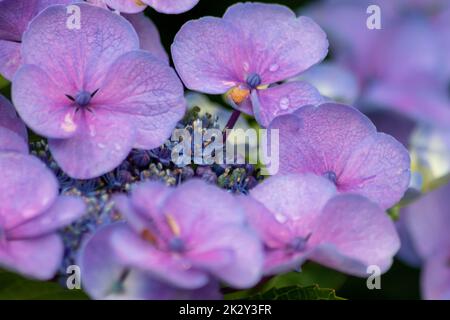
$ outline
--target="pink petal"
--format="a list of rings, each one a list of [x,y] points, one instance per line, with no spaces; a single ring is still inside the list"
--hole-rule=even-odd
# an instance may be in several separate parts
[[[159,146],[170,136],[176,124],[184,115],[186,108],[183,87],[181,83],[173,70],[163,62],[144,51],[132,51],[118,58],[111,67],[100,90],[95,98],[94,103],[103,109],[107,109],[130,122],[137,131],[136,141],[132,144],[134,148],[151,149]]]
[[[94,107],[92,112],[86,111],[80,111],[78,123],[79,128],[73,137],[66,139],[49,139],[49,145],[52,155],[61,168],[70,176],[77,179],[86,179],[97,177],[110,171],[117,167],[128,155],[131,150],[135,137],[135,129],[125,120],[119,115],[109,111]]]
[[[402,144],[390,136],[382,133],[366,138],[351,154],[339,178],[338,189],[343,192],[351,192],[363,195],[378,204],[385,209],[389,208],[400,201],[408,187],[410,179],[410,161],[409,154]]]
[[[12,240],[0,247],[0,265],[7,268],[27,276],[41,280],[48,280],[53,277],[60,265],[63,255],[63,244],[61,238],[55,234],[51,234],[46,236],[27,240]]]
[[[18,68],[22,65],[22,60],[20,50],[21,44],[16,42],[3,40],[0,39],[0,74],[6,79],[11,81]]]
[[[291,113],[300,107],[308,105],[317,105],[326,101],[317,90],[317,89],[305,82],[295,81],[297,82],[290,82],[263,90],[258,90],[259,103],[253,104],[254,112],[256,119],[260,125],[267,127],[274,118],[281,115]]]
[[[24,63],[37,65],[48,74],[51,79],[66,89],[71,88],[74,92],[62,92],[61,94],[73,94],[82,89],[92,93],[98,89],[101,81],[110,65],[123,54],[131,50],[138,49],[139,45],[138,36],[129,22],[124,18],[107,10],[83,3],[76,4],[80,9],[81,24],[80,29],[67,27],[68,17],[66,6],[61,5],[49,7],[33,20],[23,37],[22,52]]]
[[[81,198],[70,196],[60,196],[50,208],[44,213],[13,228],[8,230],[7,235],[7,239],[20,239],[36,237],[53,232],[71,223],[86,213],[86,206]]]
[[[311,256],[311,260],[343,272],[363,277],[367,276],[366,268],[371,265],[376,265],[383,272],[389,269],[393,258],[401,245],[393,223],[387,214],[379,207],[362,196],[354,195],[339,195],[329,201],[315,222],[316,226],[312,231],[310,243],[317,246],[316,250]]]
[[[249,73],[256,73],[261,76],[263,84],[275,83],[296,75],[322,60],[328,53],[328,42],[325,34],[319,26],[312,20],[306,17],[297,18],[291,10],[284,6],[271,4],[251,3],[239,3],[230,7],[224,15],[224,20],[230,23],[238,30],[242,31],[242,38],[237,38],[234,42],[239,42],[246,47],[249,60],[240,61],[249,63]]]
[[[246,56],[240,45],[239,41],[236,41],[241,35],[239,30],[223,19],[210,17],[204,17],[200,19],[186,22],[177,34],[171,48],[173,60],[178,73],[185,84],[189,89],[211,94],[220,94],[224,93],[232,87],[244,80],[245,75],[244,73]]]
[[[173,256],[170,252],[166,253],[155,248],[149,243],[138,237],[139,236],[126,226],[120,226],[114,232],[111,239],[113,247],[117,254],[120,262],[128,266],[137,268],[145,271],[159,279],[163,280],[177,286],[188,289],[194,289],[202,287],[207,283],[209,278],[207,274],[192,269],[188,262],[182,257]]]
[[[421,274],[421,279],[422,295],[424,299],[431,300],[450,300],[450,271],[449,264],[450,252],[447,247],[442,247],[443,251],[434,255],[427,260]]]
[[[78,129],[77,116],[75,110],[77,109],[71,105],[71,101],[65,96],[65,91],[46,74],[46,72],[39,67],[34,65],[25,65],[16,74],[12,89],[12,98],[18,112],[23,120],[32,130],[41,135],[53,138],[65,138],[73,136]]]
[[[401,217],[413,241],[413,245],[420,257],[426,259],[435,253],[444,244],[450,243],[450,235],[449,231],[450,221],[450,216],[448,208],[448,198],[450,190],[450,184],[445,185],[425,195],[417,201],[404,208],[402,212]]]
[[[207,259],[202,260],[202,269],[207,270],[233,287],[238,288],[248,288],[257,284],[261,278],[263,261],[262,247],[260,241],[250,229],[233,226],[222,226],[215,231],[209,233],[209,237],[203,239],[203,241],[199,241],[193,252],[190,256],[194,264],[199,259],[194,255],[204,252],[220,252],[224,250],[229,253],[228,258],[232,258],[227,263],[226,259],[221,261],[225,264],[217,264],[217,260],[213,259],[215,255],[209,255]]]
[[[353,150],[365,138],[375,134],[376,129],[369,119],[355,109],[344,105],[326,103],[318,107],[308,106],[301,108],[290,116],[282,116],[274,120],[269,128],[279,129],[280,139],[280,163],[279,174],[294,172],[300,173],[309,172],[321,175],[328,171],[333,171],[338,175],[346,165],[346,161]]]
[[[139,37],[140,43],[140,48],[149,52],[155,56],[168,63],[169,59],[167,54],[164,48],[161,43],[160,36],[158,30],[153,22],[147,17],[142,13],[138,14],[125,14],[123,15],[127,20],[131,22]]]
[[[22,137],[25,142],[29,141],[28,140],[28,135],[27,130],[24,124],[18,116],[12,104],[4,97],[0,93],[0,126],[10,130]]]
[[[25,142],[22,137],[10,130],[2,127],[0,127],[0,150],[1,152],[10,151],[28,154],[28,146]]]
[[[188,11],[194,7],[200,0],[141,0],[146,3],[157,11],[162,13],[171,14],[177,14],[182,13]]]
[[[39,215],[51,207],[57,197],[58,187],[56,179],[50,170],[43,163],[33,156],[17,153],[0,153],[0,168],[9,168],[3,171],[2,183],[0,185],[0,216],[3,228],[9,229]]]
[[[250,224],[264,242],[265,245],[270,248],[275,248],[284,246],[290,239],[291,233],[288,227],[276,220],[275,216],[261,203],[249,196],[239,196],[240,204],[244,207],[246,215]]]
[[[317,216],[328,201],[332,197],[336,194],[336,188],[328,181],[324,178],[309,174],[302,175],[298,174],[291,174],[287,175],[278,175],[269,178],[250,191],[250,195],[264,205],[274,216],[279,223],[295,223],[302,227],[296,232],[302,232],[298,234],[307,237],[311,224],[313,224]]]

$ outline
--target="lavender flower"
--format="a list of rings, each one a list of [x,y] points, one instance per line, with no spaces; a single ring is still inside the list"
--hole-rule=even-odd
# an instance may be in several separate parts
[[[110,245],[118,265],[126,266],[132,270],[139,270],[160,282],[167,283],[171,286],[183,289],[198,290],[219,279],[234,287],[241,288],[251,287],[260,280],[262,265],[262,249],[258,238],[247,225],[245,215],[236,199],[231,195],[217,188],[214,188],[199,180],[191,180],[173,190],[155,182],[142,184],[136,187],[129,198],[124,195],[115,196],[116,206],[126,219],[127,223],[115,224],[108,228],[104,239],[94,243],[107,249]],[[89,255],[89,245],[81,254],[81,263],[98,269],[95,255]],[[103,281],[93,279],[85,284],[95,297],[103,296],[96,291],[95,281]]]
[[[280,155],[279,174],[294,173],[312,173],[325,177],[333,183],[341,193],[357,193],[368,198],[386,209],[397,203],[402,197],[408,187],[410,179],[410,160],[408,152],[400,143],[390,136],[382,133],[377,133],[375,126],[364,115],[354,108],[344,105],[328,103],[318,107],[308,106],[303,107],[292,114],[278,117],[270,124],[269,129],[278,129],[280,137],[279,151]]]
[[[270,274],[284,272],[298,268],[308,259],[343,272],[359,276],[367,276],[367,266],[376,265],[383,271],[388,270],[392,262],[392,258],[399,249],[400,243],[393,223],[383,210],[365,198],[357,195],[338,195],[335,186],[325,178],[312,175],[288,175],[271,177],[250,192],[250,197],[242,197],[241,201],[245,206],[251,225],[258,231],[266,246],[265,273]]]
[[[227,93],[230,102],[236,109],[254,116],[261,125],[266,126],[277,115],[287,113],[300,106],[308,104],[317,104],[323,100],[318,91],[307,83],[295,82],[272,87],[271,85],[296,75],[322,60],[327,54],[328,42],[324,33],[311,19],[304,17],[297,18],[293,12],[285,6],[255,3],[240,3],[229,7],[223,18],[207,17],[186,23],[176,35],[172,48],[172,54],[175,66],[184,83],[189,89],[210,94],[220,94]]]
[[[185,103],[182,86],[175,73],[166,63],[139,49],[139,42],[136,33],[125,19],[107,10],[86,4],[78,4],[81,11],[81,29],[70,29],[66,27],[67,15],[65,6],[53,6],[45,10],[33,20],[23,38],[22,52],[25,65],[18,72],[13,83],[12,92],[14,104],[25,123],[37,133],[49,138],[49,144],[53,157],[64,171],[73,178],[85,179],[99,176],[117,167],[127,156],[133,147],[147,149],[156,147],[163,143],[185,111]]]

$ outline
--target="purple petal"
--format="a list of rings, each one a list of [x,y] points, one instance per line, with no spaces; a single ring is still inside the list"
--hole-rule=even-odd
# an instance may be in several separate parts
[[[118,114],[99,108],[92,112],[84,111],[78,114],[80,117],[77,122],[79,127],[76,133],[73,137],[66,139],[49,139],[49,146],[52,154],[55,160],[66,173],[73,178],[80,179],[86,179],[97,177],[114,169],[127,157],[132,148],[132,145],[135,139],[135,129],[127,121],[123,119]]]
[[[7,239],[20,239],[36,237],[56,231],[60,228],[66,226],[82,216],[86,211],[86,206],[81,198],[70,196],[60,196],[51,207],[46,212],[7,231]]]
[[[61,238],[55,234],[51,234],[46,236],[27,240],[17,240],[7,241],[6,244],[0,246],[0,265],[7,268],[25,275],[31,277],[41,280],[48,280],[53,277],[60,265],[63,255],[63,244]]]
[[[117,114],[117,116],[128,120],[137,131],[136,141],[132,144],[134,148],[151,149],[159,146],[169,137],[176,124],[184,115],[186,108],[183,87],[175,72],[163,62],[144,51],[132,51],[118,58],[111,67],[100,90],[96,96],[94,102],[98,108],[106,109]]]
[[[231,254],[228,259],[222,260],[223,263],[217,264],[217,261],[212,254],[206,259],[202,259],[202,269],[210,271],[218,278],[224,281],[233,287],[238,288],[248,288],[257,284],[261,278],[263,261],[262,246],[258,239],[252,231],[247,228],[232,226],[222,226],[211,232],[199,242],[194,251],[193,255],[203,252],[215,252],[223,250]],[[191,257],[194,264],[196,261],[195,257]],[[200,237],[196,236],[198,241]]]
[[[291,174],[287,175],[279,175],[271,177],[250,191],[250,195],[264,205],[274,216],[279,223],[283,223],[301,221],[301,227],[304,231],[303,237],[308,235],[310,226],[315,220],[317,216],[328,201],[331,198],[336,194],[336,188],[328,181],[324,178],[309,174],[302,175],[298,174]]]
[[[372,123],[356,109],[343,105],[327,103],[318,107],[308,106],[301,108],[293,115],[280,117],[274,120],[269,128],[280,129],[280,173],[299,172],[311,172],[321,175],[328,171],[334,171],[337,175],[346,164],[346,160],[356,146],[360,144],[363,139],[374,134],[376,130]]]
[[[116,229],[111,237],[113,247],[117,254],[119,261],[126,266],[137,268],[149,273],[158,279],[186,289],[195,289],[200,288],[207,284],[209,280],[208,275],[191,268],[188,261],[182,258],[174,256],[169,252],[164,252],[157,249],[150,243],[141,238],[132,230],[126,226],[121,226]]]
[[[53,6],[48,8],[33,20],[23,37],[22,52],[24,63],[37,65],[48,74],[51,79],[66,89],[82,90],[93,92],[99,88],[100,82],[111,64],[124,53],[139,48],[138,36],[129,22],[124,18],[107,10],[84,3],[76,4],[80,9],[80,29],[67,27],[68,17],[66,6]],[[61,92],[61,94],[69,94],[74,92]]]
[[[10,130],[2,127],[0,127],[0,151],[3,152],[8,151],[17,152],[21,153],[28,154],[28,146],[25,142],[22,137]]]
[[[317,90],[317,89],[305,82],[296,81],[280,85],[263,90],[258,90],[259,104],[253,104],[253,111],[258,122],[262,126],[267,127],[274,118],[281,115],[291,113],[300,107],[307,105],[317,105],[326,101]]]
[[[177,71],[184,83],[189,89],[211,94],[220,94],[224,93],[232,87],[244,80],[244,73],[245,53],[240,46],[236,38],[239,38],[240,31],[223,19],[210,17],[206,17],[199,19],[186,22],[177,34],[171,48],[173,60]]]
[[[22,137],[25,142],[29,141],[28,140],[28,135],[27,130],[24,124],[20,119],[17,114],[12,104],[4,97],[0,93],[0,126],[10,130]]]
[[[11,41],[1,40],[0,38],[0,74],[6,79],[11,81],[18,68],[22,65],[22,61],[20,49],[21,47],[20,43],[15,42]]]
[[[70,100],[65,95],[64,90],[49,77],[40,67],[33,65],[25,65],[16,73],[15,80],[12,87],[12,97],[17,110],[21,117],[30,128],[37,133],[44,136],[54,138],[65,138],[73,136],[78,129],[78,125],[75,119],[76,115],[75,108],[70,104]]]
[[[419,255],[424,259],[429,257],[441,248],[442,244],[450,243],[450,233],[448,232],[450,224],[450,216],[448,208],[448,198],[450,190],[450,183],[427,194],[417,201],[403,209],[402,218],[407,229],[412,239],[414,247]]]
[[[351,274],[359,276],[367,276],[366,268],[371,265],[377,265],[383,272],[388,270],[396,253],[399,249],[400,242],[393,223],[387,214],[379,207],[365,198],[357,195],[339,195],[329,201],[316,221],[316,228],[314,228],[310,239],[311,244],[318,247],[311,256],[311,260],[318,262],[326,266]]]
[[[247,60],[240,61],[249,63],[249,73],[256,73],[261,76],[263,85],[278,82],[294,76],[319,62],[328,54],[328,42],[325,34],[319,26],[312,20],[306,17],[297,18],[291,10],[284,6],[271,4],[251,3],[239,3],[230,7],[224,15],[224,20],[230,23],[237,29],[242,32],[242,38],[236,40],[244,45],[248,54]]]
[[[258,234],[268,248],[275,248],[283,246],[290,240],[291,234],[287,226],[279,222],[275,217],[263,204],[249,196],[239,196],[240,204],[244,207],[249,223]]]
[[[0,168],[9,168],[3,171],[2,183],[0,185],[0,217],[2,221],[2,227],[7,230],[39,215],[51,207],[57,197],[58,187],[56,179],[52,173],[45,165],[35,157],[17,153],[0,153]]]
[[[169,59],[167,54],[164,48],[161,43],[160,36],[158,30],[153,22],[147,17],[142,13],[138,14],[125,14],[123,15],[127,20],[131,22],[139,37],[140,43],[140,48],[149,52],[155,56],[168,63]]]
[[[442,251],[435,255],[434,255],[427,260],[422,271],[421,279],[422,295],[424,299],[431,300],[450,300],[450,275],[449,260],[450,256],[448,246],[444,246]]]
[[[162,13],[171,14],[177,14],[182,13],[188,11],[194,7],[200,0],[141,0],[146,3],[157,11]]]
[[[385,209],[389,208],[397,203],[403,196],[409,185],[410,177],[410,160],[408,151],[404,148],[402,144],[390,136],[382,133],[377,134],[367,138],[357,147],[353,151],[347,160],[346,166],[340,175],[338,189],[343,192],[351,192],[363,195],[375,202]]]
[[[216,230],[218,227],[228,224],[239,227],[245,225],[245,214],[235,198],[227,192],[218,188],[212,187],[203,181],[194,179],[184,183],[167,197],[163,206],[164,212],[168,212],[179,225],[181,231],[185,230],[188,234],[198,236],[210,234],[212,230]],[[186,208],[189,208],[189,214],[186,214]]]

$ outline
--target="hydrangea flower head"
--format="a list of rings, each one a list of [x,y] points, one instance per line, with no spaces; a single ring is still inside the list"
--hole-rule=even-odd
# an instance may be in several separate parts
[[[295,173],[312,173],[325,177],[336,185],[337,189],[341,192],[358,193],[370,199],[385,209],[395,204],[401,199],[409,184],[410,178],[410,160],[408,152],[403,145],[390,136],[383,133],[378,133],[375,127],[369,119],[357,110],[346,105],[327,103],[317,107],[307,106],[301,108],[291,114],[278,117],[270,124],[269,129],[278,129],[280,138],[279,148],[280,162],[278,174]]]
[[[90,2],[102,2],[109,7],[114,9],[120,12],[127,13],[137,13],[143,11],[148,5],[154,9],[159,12],[169,14],[177,14],[182,13],[188,11],[194,7],[200,0],[93,0]]]
[[[22,54],[25,65],[19,69],[13,83],[12,92],[14,104],[24,122],[37,133],[48,138],[51,152],[61,168],[73,178],[84,179],[96,177],[113,169],[121,163],[133,148],[153,149],[163,143],[185,111],[183,87],[173,70],[164,62],[147,52],[139,50],[139,42],[136,33],[127,20],[107,10],[87,4],[77,4],[80,9],[80,28],[68,28],[66,6],[50,6],[33,20],[23,37]]]
[[[393,223],[381,208],[360,195],[339,195],[334,185],[325,178],[309,174],[292,174],[272,177],[250,191],[250,197],[241,198],[248,214],[251,225],[260,233],[266,248],[265,273],[270,274],[289,271],[300,267],[305,260],[311,260],[346,273],[358,276],[367,276],[366,270],[369,265],[378,265],[383,272],[389,269],[394,255],[398,251],[400,243]]]
[[[248,227],[245,214],[238,202],[233,196],[200,180],[193,179],[174,189],[169,188],[160,183],[150,182],[136,187],[129,198],[123,195],[118,195],[115,200],[117,207],[127,220],[128,224],[115,224],[109,236],[104,240],[110,243],[120,264],[145,272],[158,280],[183,289],[199,289],[218,279],[238,288],[246,288],[256,284],[261,276],[263,259],[261,244],[256,234]],[[92,264],[87,257],[83,263]]]
[[[56,231],[80,217],[84,213],[85,207],[84,203],[81,199],[69,196],[58,196],[58,187],[57,180],[49,169],[35,157],[20,152],[0,152],[0,168],[8,168],[2,171],[2,182],[0,186],[0,266],[23,274],[30,277],[46,280],[52,278],[59,266],[63,256],[63,243]]]
[[[28,151],[28,137],[26,128],[23,122],[19,119],[15,110],[11,103],[4,97],[0,93],[0,152],[9,151],[13,151],[27,153]]]
[[[210,94],[220,94],[227,93],[229,100],[234,107],[250,115],[254,115],[261,125],[266,126],[274,116],[288,112],[302,105],[319,103],[323,99],[315,88],[303,82],[293,82],[278,86],[271,85],[297,75],[323,59],[327,55],[328,43],[325,34],[315,22],[305,16],[297,18],[291,10],[283,6],[271,4],[249,3],[240,3],[229,7],[223,18],[207,17],[187,22],[176,35],[172,48],[172,54],[175,66],[184,83],[189,89]]]
[[[31,20],[41,11],[50,5],[59,4],[69,4],[75,1],[73,0],[2,0],[0,3],[0,73],[7,79],[11,80],[19,67],[22,63],[22,60],[20,51],[22,39],[22,36]]]

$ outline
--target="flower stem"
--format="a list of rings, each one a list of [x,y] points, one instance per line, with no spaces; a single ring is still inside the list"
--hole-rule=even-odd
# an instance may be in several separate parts
[[[234,110],[227,123],[223,131],[223,141],[225,144],[227,137],[227,130],[229,129],[233,129],[239,118],[240,117],[241,111],[237,110]]]

